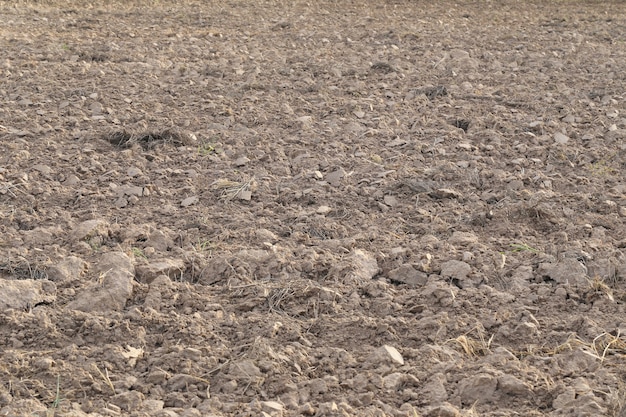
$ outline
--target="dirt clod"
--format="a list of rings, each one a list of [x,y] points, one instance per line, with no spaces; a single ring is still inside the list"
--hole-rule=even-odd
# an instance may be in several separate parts
[[[240,1],[0,0],[0,415],[15,416],[395,416],[624,416],[626,253],[625,119],[626,11],[621,1],[543,0],[515,1]]]

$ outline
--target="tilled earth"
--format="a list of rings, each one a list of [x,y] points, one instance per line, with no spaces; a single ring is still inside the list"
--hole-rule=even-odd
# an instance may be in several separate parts
[[[622,2],[560,1],[245,1],[30,1],[1,1],[0,6],[0,415],[11,416],[546,416],[625,416],[626,184],[622,181],[626,158],[626,9]]]

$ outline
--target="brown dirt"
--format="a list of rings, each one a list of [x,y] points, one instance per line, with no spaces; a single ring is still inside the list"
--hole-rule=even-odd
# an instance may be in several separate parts
[[[626,261],[625,137],[626,10],[621,2],[593,1],[298,1],[148,2],[4,1],[0,8],[0,415],[13,416],[525,416],[624,416]]]

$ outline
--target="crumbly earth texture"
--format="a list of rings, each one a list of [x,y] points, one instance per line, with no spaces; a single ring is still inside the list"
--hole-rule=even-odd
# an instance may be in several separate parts
[[[0,416],[400,416],[625,416],[626,334],[626,205],[624,175],[626,156],[626,9],[622,2],[598,1],[241,0],[207,1],[1,0],[0,5]]]

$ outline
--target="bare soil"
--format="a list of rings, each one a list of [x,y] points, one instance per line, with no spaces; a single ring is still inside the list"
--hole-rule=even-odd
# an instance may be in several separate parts
[[[1,0],[0,5],[0,415],[9,416],[626,416],[626,315],[626,201],[624,175],[626,156],[626,9],[621,1],[278,1],[25,1]]]

